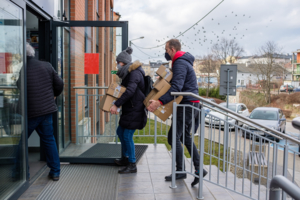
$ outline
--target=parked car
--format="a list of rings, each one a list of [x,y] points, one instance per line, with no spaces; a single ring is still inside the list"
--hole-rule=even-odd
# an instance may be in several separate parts
[[[249,117],[249,118],[257,123],[258,123],[271,128],[280,132],[285,133],[286,127],[286,119],[281,109],[272,107],[258,107],[253,110]],[[272,140],[274,140],[274,137],[264,132],[259,130],[259,129],[256,125],[250,126],[245,124],[244,123],[243,128],[259,135],[263,136]],[[243,132],[243,136],[246,135],[246,137],[250,137],[248,136],[250,135],[248,131],[246,131],[246,134],[244,134],[244,130]],[[276,141],[279,142],[279,139],[276,138]]]
[[[203,103],[204,106],[203,107],[205,111],[205,116],[207,116],[207,114],[212,110],[207,107],[207,106],[211,107],[215,107],[212,105],[207,103]],[[205,99],[210,101],[212,102],[215,103],[217,102],[215,100],[210,98],[211,99]]]
[[[280,92],[286,92],[288,86],[288,92],[292,92],[294,88],[292,85],[281,85],[280,90]]]
[[[209,124],[213,124],[217,126],[221,125],[222,128],[224,125],[224,121],[222,120],[226,120],[226,115],[216,111],[210,111],[208,115],[207,115],[205,119],[205,123]],[[245,116],[245,117],[249,115],[249,111],[245,104],[241,103],[229,103],[228,109],[229,109],[241,115]],[[233,125],[229,125],[229,128],[234,128],[234,126],[233,124],[240,126],[242,125],[242,123],[230,117],[231,115],[229,114],[228,122],[232,124]],[[220,106],[227,107],[227,103],[221,103]],[[223,110],[215,108],[218,110],[222,112],[224,112]],[[210,117],[211,115],[212,117],[212,118]],[[221,118],[221,122],[220,120]],[[217,118],[214,118],[215,117]]]
[[[300,86],[298,87],[293,89],[293,92],[300,92]]]
[[[297,117],[293,119],[292,122],[292,126],[296,129],[300,131],[300,117]],[[300,144],[299,147],[298,151],[300,152]],[[299,156],[300,158],[300,153]]]

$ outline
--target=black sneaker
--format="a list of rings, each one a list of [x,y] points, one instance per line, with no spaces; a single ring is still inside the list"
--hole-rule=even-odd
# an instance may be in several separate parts
[[[58,175],[53,175],[49,174],[48,177],[54,181],[58,181],[60,177],[58,176],[60,175],[56,176]]]
[[[199,178],[195,177],[194,181],[191,183],[192,188],[193,187],[197,184],[199,183]],[[208,172],[204,169],[203,170],[203,179],[207,174]],[[198,175],[199,175],[199,171],[195,171],[195,174]]]
[[[176,180],[181,179],[186,179],[187,175],[185,174],[176,174]],[[165,180],[168,181],[172,181],[172,174],[170,175],[165,177]]]

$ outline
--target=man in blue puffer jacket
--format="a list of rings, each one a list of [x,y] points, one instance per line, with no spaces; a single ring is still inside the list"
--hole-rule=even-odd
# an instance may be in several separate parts
[[[154,100],[150,100],[151,104],[147,109],[152,112],[153,112],[161,105],[167,104],[174,99],[174,96],[171,96],[171,92],[191,92],[198,95],[198,91],[197,80],[195,72],[193,68],[193,63],[195,59],[190,53],[181,51],[181,45],[178,39],[170,39],[166,44],[165,49],[166,51],[165,56],[167,60],[172,60],[172,65],[173,77],[171,83],[171,87],[168,92],[159,99],[159,101]],[[195,144],[192,144],[192,140],[190,134],[193,119],[192,118],[192,108],[186,107],[185,110],[185,133],[183,133],[183,111],[183,107],[177,107],[177,118],[176,147],[176,171],[185,171],[182,168],[184,160],[183,159],[183,149],[181,144],[184,136],[185,144],[191,156],[193,150],[193,160],[197,176],[199,173],[199,155],[196,148]],[[200,108],[200,104],[199,100],[193,97],[189,96],[184,96],[180,104],[188,104],[198,108]],[[168,134],[168,143],[172,146],[172,131],[173,121]],[[182,179],[186,178],[186,174],[176,174],[176,179]],[[192,186],[196,185],[200,181],[197,177],[192,184]],[[171,181],[171,175],[165,177],[166,181]],[[199,115],[199,112],[195,110],[194,115],[195,116]],[[207,171],[203,170],[203,176],[207,175]]]

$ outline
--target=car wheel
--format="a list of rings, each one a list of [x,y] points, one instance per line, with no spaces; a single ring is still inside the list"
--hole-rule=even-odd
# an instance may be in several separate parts
[[[283,131],[283,133],[286,133],[286,123]]]
[[[276,139],[277,144],[280,140],[281,139],[276,138]]]

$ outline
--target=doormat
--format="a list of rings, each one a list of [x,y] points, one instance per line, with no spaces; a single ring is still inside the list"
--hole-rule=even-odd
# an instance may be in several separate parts
[[[45,187],[36,199],[39,200],[54,200],[63,199],[67,200],[82,199],[94,199],[113,200],[117,199],[118,179],[118,168],[109,166],[86,164],[73,164],[71,165],[62,165],[60,179],[59,181],[49,181]]]
[[[79,157],[90,158],[120,158],[121,156],[121,145],[119,144],[103,144],[99,143],[97,144],[96,144],[92,147],[80,155]],[[148,148],[148,145],[135,145],[135,151],[136,159],[136,163],[138,163],[138,162]]]

